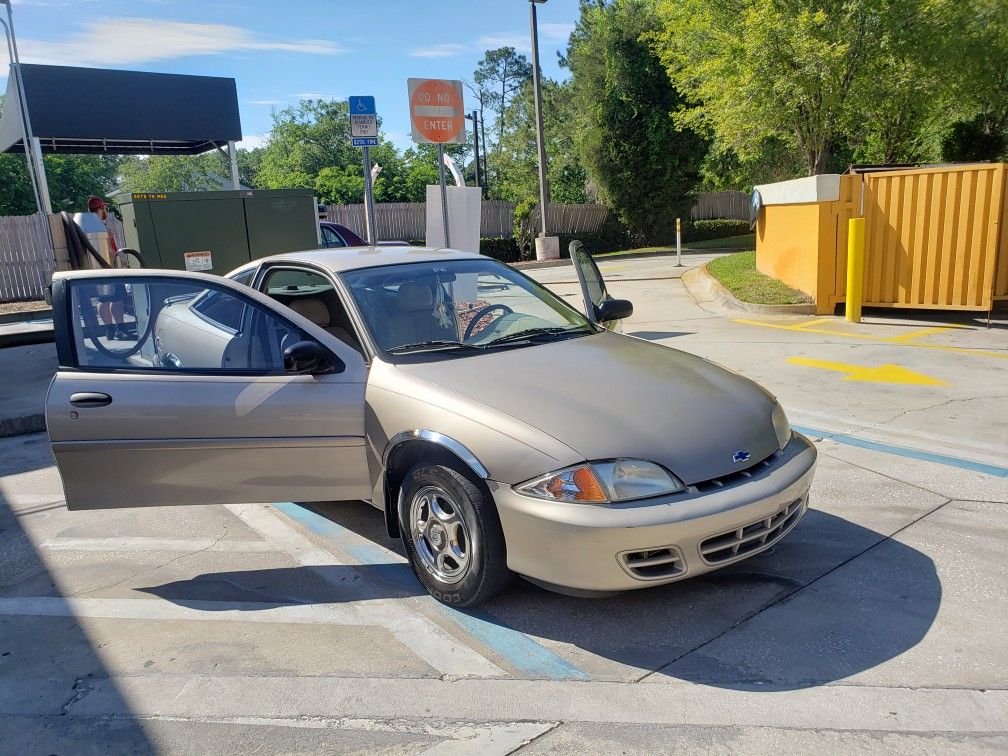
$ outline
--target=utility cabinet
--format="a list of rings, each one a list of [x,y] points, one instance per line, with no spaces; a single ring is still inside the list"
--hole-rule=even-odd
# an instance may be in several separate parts
[[[320,244],[316,199],[308,190],[240,190],[166,193],[134,193],[120,198],[119,203],[127,246],[138,249],[148,267],[209,272],[224,274],[254,259],[278,253],[318,248]]]

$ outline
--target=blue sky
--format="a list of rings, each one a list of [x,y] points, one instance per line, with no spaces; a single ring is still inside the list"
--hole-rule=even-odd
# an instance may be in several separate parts
[[[253,146],[270,127],[270,112],[308,97],[342,98],[359,94],[374,94],[387,135],[401,147],[410,144],[406,81],[410,77],[469,79],[484,50],[508,44],[529,55],[528,1],[519,0],[275,0],[14,0],[14,20],[22,61],[53,64],[223,76],[236,78],[245,146]],[[563,50],[578,13],[578,0],[550,0],[539,8],[541,62],[546,77],[564,77],[567,73],[557,65],[557,50]],[[0,47],[0,62],[6,59],[6,50]],[[0,92],[7,83],[0,77]]]

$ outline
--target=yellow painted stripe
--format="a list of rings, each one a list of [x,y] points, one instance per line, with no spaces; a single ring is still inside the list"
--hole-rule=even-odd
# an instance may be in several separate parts
[[[929,349],[959,353],[971,356],[988,357],[999,359],[1008,359],[1008,352],[998,352],[965,347],[924,343],[905,340],[913,334],[905,334],[893,337],[882,337],[866,334],[848,332],[832,329],[810,327],[815,321],[810,321],[804,324],[793,324],[771,323],[747,319],[734,319],[735,323],[775,329],[821,334],[884,344],[890,344],[903,347]],[[915,332],[914,339],[922,337],[926,334]],[[950,326],[970,328],[968,326]]]

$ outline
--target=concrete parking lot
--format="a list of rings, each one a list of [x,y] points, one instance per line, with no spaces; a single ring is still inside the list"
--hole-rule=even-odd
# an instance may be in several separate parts
[[[184,752],[553,753],[805,753],[818,749],[877,752],[1003,752],[1008,749],[1008,563],[1008,322],[871,312],[857,327],[835,318],[724,315],[702,309],[685,291],[672,257],[603,262],[611,293],[636,304],[624,332],[698,354],[751,377],[780,397],[794,425],[816,440],[820,460],[809,514],[774,551],[705,577],[601,600],[552,594],[522,581],[481,610],[458,612],[424,595],[376,509],[350,502],[67,512],[44,434],[0,439],[0,741],[10,753]],[[571,267],[533,270],[535,277],[577,302]],[[632,387],[599,386],[599,400]]]

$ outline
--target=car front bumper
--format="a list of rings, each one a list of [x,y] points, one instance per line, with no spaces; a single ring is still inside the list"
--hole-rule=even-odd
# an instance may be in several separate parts
[[[795,433],[791,441],[766,467],[747,478],[730,477],[722,487],[711,485],[712,490],[671,496],[641,504],[601,506],[546,501],[518,494],[508,485],[487,480],[496,503],[506,541],[508,568],[535,581],[558,587],[592,592],[637,589],[697,576],[740,561],[768,549],[790,531],[805,512],[816,459],[816,449],[804,436]]]

